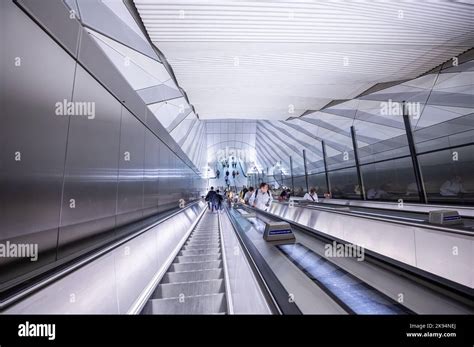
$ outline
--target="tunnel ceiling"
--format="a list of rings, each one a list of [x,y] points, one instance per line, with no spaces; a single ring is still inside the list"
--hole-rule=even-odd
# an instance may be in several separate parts
[[[135,0],[136,10],[122,2],[112,1],[65,0],[68,6],[77,10],[83,24],[119,71],[148,106],[148,116],[154,116],[166,129],[195,165],[203,171],[218,151],[228,147],[245,151],[260,169],[271,168],[277,163],[285,169],[289,168],[291,155],[295,172],[300,172],[303,167],[302,149],[306,150],[307,161],[318,171],[322,164],[322,140],[324,140],[328,157],[336,157],[352,151],[351,126],[356,127],[358,146],[373,155],[383,152],[397,151],[406,144],[405,131],[402,116],[384,113],[382,103],[405,101],[419,105],[418,116],[411,120],[419,141],[429,141],[436,137],[465,132],[472,124],[474,101],[474,51],[474,31],[471,19],[474,7],[466,3],[441,1],[437,2],[376,3],[352,2],[285,3],[281,2],[177,1],[170,3],[153,0]],[[153,50],[146,33],[160,51]],[[140,31],[140,17],[145,26],[144,31]]]
[[[414,78],[472,47],[474,35],[472,24],[472,5],[466,2],[430,1],[403,2],[395,1],[374,2],[294,1],[290,2],[234,1],[191,1],[133,0],[136,6],[150,38],[164,54],[172,67],[180,86],[186,91],[190,102],[201,119],[218,119],[227,118],[277,120],[300,116],[308,110],[318,110],[334,100],[351,99],[378,83]]]

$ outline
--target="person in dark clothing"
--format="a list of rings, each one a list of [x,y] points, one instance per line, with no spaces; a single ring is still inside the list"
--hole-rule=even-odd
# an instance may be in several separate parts
[[[224,199],[222,195],[221,195],[219,190],[217,190],[216,193],[215,197],[216,209],[219,213],[222,209],[222,203],[223,199]]]
[[[230,176],[229,175],[229,171],[227,170],[225,174],[226,177]]]
[[[281,193],[279,197],[279,201],[285,201],[289,200],[291,191],[290,189],[284,189]]]
[[[218,170],[217,169],[216,174],[217,179],[219,179],[220,175],[220,171]]]
[[[214,187],[211,186],[210,190],[207,194],[205,198],[205,200],[208,204],[209,211],[214,209],[214,204],[216,192],[214,191]]]
[[[233,169],[232,174],[233,179],[235,179],[236,174],[234,170]]]

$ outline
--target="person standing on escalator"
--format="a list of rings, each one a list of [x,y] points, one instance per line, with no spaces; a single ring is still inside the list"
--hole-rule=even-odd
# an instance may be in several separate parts
[[[210,190],[207,194],[205,198],[205,200],[208,204],[208,206],[209,210],[213,211],[214,210],[214,206],[216,193],[213,186],[212,187],[211,185]]]
[[[252,195],[249,200],[249,205],[262,210],[267,211],[268,211],[273,200],[273,198],[269,190],[269,187],[267,183],[262,182],[260,185],[260,188],[255,191]]]
[[[318,196],[315,187],[311,187],[309,192],[304,195],[303,199],[309,201],[314,202],[318,202]]]

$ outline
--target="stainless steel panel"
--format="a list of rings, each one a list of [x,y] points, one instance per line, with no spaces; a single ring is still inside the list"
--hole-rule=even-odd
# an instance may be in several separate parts
[[[67,135],[68,117],[55,115],[55,103],[71,97],[75,65],[73,59],[16,6],[10,1],[0,1],[0,28],[2,39],[0,67],[2,75],[1,82],[0,169],[0,242],[38,244],[39,257],[37,261],[21,258],[0,258],[0,289],[8,284],[5,282],[42,266],[55,260],[62,182]],[[14,160],[17,151],[21,157],[19,161]]]
[[[297,206],[289,208],[287,204],[272,203],[270,212],[276,215],[325,233],[406,264],[458,283],[471,288],[474,286],[474,273],[471,268],[474,261],[474,255],[472,251],[474,243],[473,238],[469,236],[430,229],[364,218]]]
[[[269,307],[252,270],[249,264],[246,256],[235,233],[232,225],[227,215],[222,213],[221,220],[224,253],[227,264],[228,285],[231,292],[234,314],[271,314]]]
[[[152,231],[143,234],[129,241],[114,252],[115,256],[115,268],[117,287],[117,294],[119,305],[119,313],[127,313],[139,295],[146,287],[155,275],[160,265],[157,260],[157,246],[154,232]]]
[[[119,167],[119,176],[117,202],[117,226],[132,222],[142,217],[143,201],[144,152],[145,146],[144,140],[145,136],[145,128],[129,111],[122,107],[122,116],[120,136]]]
[[[18,313],[26,314],[51,313],[125,313],[130,307],[143,293],[144,287],[151,283],[154,277],[166,271],[165,260],[171,256],[171,252],[177,247],[192,225],[182,218],[183,213],[174,216],[137,237],[132,239],[88,264],[65,276],[3,312],[11,314]],[[191,215],[197,216],[206,206],[202,202],[194,205],[185,211]]]
[[[114,314],[119,313],[116,291],[115,261],[113,253],[109,253],[65,277],[64,277],[8,309],[3,313],[12,314],[83,314],[87,313],[104,314]]]
[[[416,259],[417,267],[424,270],[455,281],[471,288],[474,288],[474,272],[473,268],[474,262],[474,238],[456,234],[448,234],[415,227]]]
[[[147,129],[145,132],[145,167],[144,190],[144,202],[143,206],[144,210],[144,216],[149,216],[158,212],[158,182],[157,175],[159,166],[158,162],[159,154],[159,141],[154,134]]]
[[[175,173],[171,166],[173,161],[176,160],[176,156],[171,152],[167,146],[161,143],[160,147],[159,174],[159,193],[160,191],[159,200],[159,207],[160,211],[163,211],[178,207],[180,202],[174,199],[174,189],[172,185],[174,181],[174,177]]]
[[[81,67],[77,67],[73,101],[95,103],[95,118],[76,115],[71,117],[66,162],[66,167],[60,227],[58,256],[61,258],[75,253],[78,254],[101,245],[112,239],[115,220],[117,189],[119,139],[121,112],[121,104]],[[75,199],[75,208],[71,208],[71,199]]]
[[[70,9],[60,0],[39,1],[35,0],[19,0],[19,4],[23,7],[39,22],[46,27],[49,32],[75,57],[77,56],[78,39],[80,35],[81,25],[77,19],[71,16]]]

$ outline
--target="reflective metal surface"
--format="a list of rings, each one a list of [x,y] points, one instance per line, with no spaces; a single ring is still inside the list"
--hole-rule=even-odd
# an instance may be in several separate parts
[[[50,314],[63,313],[130,313],[136,302],[146,291],[147,287],[151,285],[165,273],[168,266],[167,259],[175,256],[170,252],[182,243],[188,232],[201,211],[206,207],[203,202],[199,202],[184,210],[100,257],[42,289],[18,303],[11,306],[2,313],[12,314],[21,313],[29,314],[46,313]],[[182,218],[186,213],[189,217]]]
[[[312,209],[296,206],[290,207],[286,204],[273,203],[270,209],[270,213],[343,240],[363,247],[374,252],[465,286],[474,288],[474,275],[472,268],[474,253],[474,240],[472,236],[450,233],[413,226],[403,225],[391,222],[340,214],[328,211]]]
[[[228,283],[232,299],[234,314],[248,314],[252,313],[265,314],[271,314],[271,311],[248,262],[230,221],[227,214],[220,215],[221,220],[224,252],[227,262]]]
[[[117,211],[116,222],[117,226],[132,222],[142,217],[143,201],[144,154],[145,130],[143,126],[129,111],[122,107],[122,113],[120,137],[120,150],[118,155],[119,161],[119,173],[117,199]]]
[[[38,29],[35,23],[10,1],[1,1],[0,28],[2,32],[1,86],[0,135],[0,242],[38,244],[39,255],[37,261],[33,262],[28,259],[0,257],[0,289],[7,285],[7,282],[26,273],[43,266],[55,260],[63,170],[66,147],[68,124],[68,118],[54,114],[56,102],[71,98],[74,76],[75,64],[66,52],[42,31]]]
[[[79,115],[71,116],[69,132],[60,227],[58,257],[60,258],[98,246],[113,239],[113,230],[115,223],[118,167],[118,159],[121,112],[121,105],[90,76],[82,67],[77,66],[73,101],[95,103],[95,119]]]
[[[40,9],[34,1],[25,0],[18,3],[48,29],[47,33],[12,1],[1,1],[2,52],[6,55],[1,61],[0,196],[0,242],[38,245],[39,255],[37,262],[27,258],[1,257],[0,262],[0,292],[78,256],[130,233],[132,229],[115,229],[141,218],[174,208],[199,196],[205,181],[182,160],[191,163],[158,121],[152,132],[146,128],[146,106],[118,75],[100,49],[85,32],[78,44],[77,21],[73,19],[54,18],[69,13],[61,1],[45,2]],[[58,112],[57,103],[74,103],[85,103],[87,111],[94,110],[94,114],[83,113],[74,108],[70,114],[66,108]],[[78,54],[81,66],[74,60],[76,46]],[[115,88],[112,95],[104,86]],[[54,39],[66,47],[70,56]],[[168,147],[176,149],[175,154]],[[166,159],[161,160],[162,153]]]

